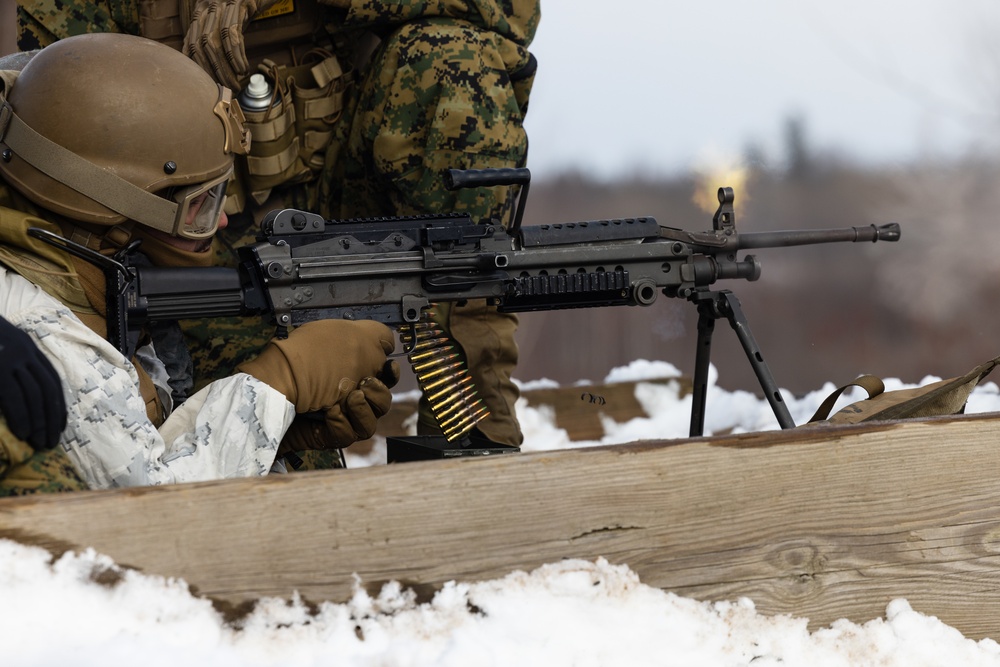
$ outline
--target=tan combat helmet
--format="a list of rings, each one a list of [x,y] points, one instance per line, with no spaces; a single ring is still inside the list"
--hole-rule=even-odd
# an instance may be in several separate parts
[[[111,226],[130,220],[176,236],[201,239],[214,234],[225,197],[226,184],[233,171],[233,154],[246,154],[250,136],[243,126],[243,116],[229,89],[219,86],[195,63],[166,45],[134,36],[104,33],[69,37],[44,48],[23,69],[0,108],[0,176],[35,204],[76,221]],[[198,200],[197,215],[188,216],[188,205]]]

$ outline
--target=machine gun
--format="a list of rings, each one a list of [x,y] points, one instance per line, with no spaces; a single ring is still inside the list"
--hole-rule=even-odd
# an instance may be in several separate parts
[[[738,258],[738,251],[837,242],[898,241],[899,224],[807,231],[737,233],[731,187],[718,190],[719,205],[710,231],[698,232],[664,226],[651,217],[520,226],[525,198],[523,190],[514,221],[507,230],[498,221],[480,222],[463,215],[434,215],[330,221],[314,213],[294,209],[274,210],[265,217],[257,243],[239,249],[239,268],[136,268],[127,263],[132,247],[101,261],[108,278],[108,329],[110,341],[130,357],[142,325],[149,321],[244,315],[272,316],[281,336],[294,326],[318,319],[376,320],[397,329],[418,380],[448,441],[464,436],[485,413],[466,372],[455,360],[454,347],[426,315],[434,303],[486,298],[504,312],[653,304],[660,294],[693,302],[700,312],[690,432],[693,437],[703,432],[712,336],[717,319],[726,319],[734,329],[781,428],[795,426],[734,293],[711,288],[717,281],[731,279],[757,280],[762,267],[753,254]],[[448,172],[449,188],[519,183],[526,189],[530,175],[526,169]]]

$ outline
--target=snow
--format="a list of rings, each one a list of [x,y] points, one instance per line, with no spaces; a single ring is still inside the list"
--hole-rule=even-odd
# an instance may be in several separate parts
[[[809,633],[806,618],[759,615],[750,599],[711,603],[686,598],[645,585],[629,567],[569,558],[528,572],[516,571],[492,582],[449,582],[428,602],[417,602],[415,593],[391,582],[372,598],[359,583],[349,602],[306,605],[300,600],[262,599],[247,617],[228,622],[203,598],[191,594],[185,582],[122,568],[94,550],[54,558],[45,550],[0,539],[0,628],[5,639],[3,665],[128,665],[297,666],[336,664],[354,666],[601,665],[802,666],[819,667],[851,666],[1000,665],[1000,646],[993,639],[973,640],[898,598],[888,604],[884,616],[859,624],[841,620]],[[691,398],[679,398],[678,370],[662,362],[638,361],[613,371],[604,382],[636,381],[636,397],[651,416],[620,424],[605,420],[606,437],[594,442],[571,442],[566,432],[554,426],[551,408],[529,405],[523,398],[518,406],[527,451],[625,442],[640,439],[686,437]],[[778,429],[767,403],[746,392],[729,392],[717,387],[712,369],[705,433]],[[803,397],[784,396],[796,423],[805,422],[835,386],[828,384]],[[966,412],[1000,412],[1000,389],[991,381],[974,390]],[[887,390],[923,385],[940,379],[929,376],[915,385],[886,379]],[[367,460],[354,456],[348,460],[352,467],[377,463],[378,450]],[[840,404],[864,398],[850,392]],[[521,387],[553,386],[545,382]]]

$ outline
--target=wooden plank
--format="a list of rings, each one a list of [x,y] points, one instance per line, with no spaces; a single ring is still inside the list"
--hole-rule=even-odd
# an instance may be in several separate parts
[[[603,558],[632,567],[645,583],[700,599],[752,598],[761,612],[808,616],[814,628],[844,617],[860,623],[882,615],[891,599],[906,596],[917,610],[938,616],[970,637],[1000,636],[1000,448],[996,445],[1000,414],[864,425],[854,425],[476,459],[411,463],[366,469],[304,473],[268,478],[0,501],[0,536],[59,550],[93,547],[123,564],[156,574],[185,578],[199,593],[236,607],[261,595],[287,596],[296,589],[312,601],[347,599],[356,572],[372,590],[393,578],[425,594],[449,580],[481,580],[567,558]]]
[[[610,384],[531,389],[522,391],[521,396],[534,408],[546,406],[552,410],[556,426],[565,430],[572,441],[585,441],[600,440],[605,434],[602,422],[602,417],[608,417],[621,424],[635,418],[648,417],[635,395],[637,381]],[[395,399],[388,414],[379,420],[378,436],[401,436],[409,434],[406,425],[417,410],[417,400]],[[642,382],[656,384],[679,383],[679,396],[685,396],[691,392],[691,381],[686,378],[666,379],[658,378]],[[373,439],[352,444],[351,452],[368,452],[374,443]]]
[[[548,406],[552,409],[557,427],[564,429],[572,441],[600,440],[605,434],[601,418],[608,417],[621,424],[640,417],[649,417],[636,398],[635,393],[637,382],[631,382],[526,390],[521,394],[532,407]],[[644,381],[653,384],[667,384],[673,382],[679,385],[679,396],[683,397],[691,392],[691,381],[686,378],[656,379]]]

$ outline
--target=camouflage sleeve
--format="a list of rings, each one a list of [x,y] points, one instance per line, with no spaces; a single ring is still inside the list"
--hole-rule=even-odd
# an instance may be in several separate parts
[[[382,25],[397,25],[417,19],[439,17],[458,19],[495,32],[523,47],[527,47],[533,39],[540,20],[540,0],[322,0],[327,4],[346,10],[345,25],[371,27]]]
[[[88,0],[18,0],[17,13],[17,43],[20,51],[42,48],[59,39],[85,33],[109,32],[138,34],[138,5],[136,0],[103,0],[95,2]]]
[[[138,377],[132,364],[59,303],[20,276],[0,270],[0,311],[13,323],[32,335],[63,379],[69,416],[59,445],[90,488],[97,489],[196,481],[267,474],[272,464],[281,438],[294,416],[294,409],[281,393],[247,375],[238,375],[212,384],[191,398],[158,429],[146,417],[145,405],[138,389]]]
[[[328,176],[330,202],[340,202],[339,218],[376,213],[398,215],[447,211],[469,212],[475,219],[506,218],[511,210],[513,187],[448,190],[444,187],[441,175],[447,168],[476,169],[523,166],[529,145],[523,122],[523,110],[499,51],[500,37],[464,23],[430,19],[410,22],[385,38],[359,88],[355,110],[335,169]]]
[[[10,469],[15,468],[29,460],[35,452],[32,447],[15,436],[9,429],[3,415],[0,415],[0,477],[6,474]]]

